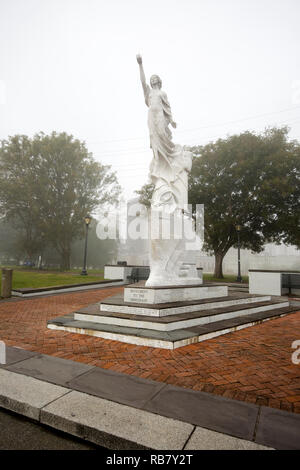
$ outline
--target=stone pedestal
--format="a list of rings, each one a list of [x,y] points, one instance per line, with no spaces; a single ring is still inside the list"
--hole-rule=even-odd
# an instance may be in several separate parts
[[[141,285],[132,285],[124,288],[124,302],[139,304],[157,304],[170,303],[184,301],[201,300],[209,298],[213,298],[223,297],[228,295],[228,290],[227,286],[217,285],[208,285],[202,284],[189,286],[187,285],[162,287],[158,286],[154,287],[147,287],[142,283],[138,283]]]
[[[168,293],[169,298],[175,298],[184,292],[182,289],[186,289],[190,298],[192,293],[191,289],[202,289],[202,293],[211,294],[216,292],[220,295],[223,289],[224,296],[220,297],[213,296],[194,300],[179,300],[171,302],[156,303],[129,302],[124,300],[124,295],[120,293],[103,300],[100,304],[91,305],[73,313],[48,321],[48,328],[76,333],[91,335],[97,337],[150,347],[172,349],[203,341],[247,327],[290,313],[294,309],[289,306],[289,302],[281,298],[274,300],[269,296],[260,296],[237,292],[226,295],[228,287],[219,285],[210,285],[187,287],[148,289],[143,286],[132,285],[127,287],[129,298],[138,291],[141,299],[144,291],[148,291],[142,302],[153,300],[167,300],[162,296],[162,291],[172,291],[173,295]]]

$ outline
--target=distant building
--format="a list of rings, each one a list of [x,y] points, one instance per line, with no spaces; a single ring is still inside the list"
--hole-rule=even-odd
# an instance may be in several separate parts
[[[248,275],[248,269],[291,269],[300,270],[300,250],[293,246],[266,244],[264,250],[260,253],[253,253],[249,250],[241,250],[241,271],[243,275]],[[123,261],[127,261],[127,264],[134,265],[149,265],[149,244],[147,239],[141,239],[133,240],[128,238],[119,243],[117,259]],[[202,251],[196,251],[192,250],[187,253],[187,262],[196,263],[196,267],[203,267],[203,272],[212,273],[214,270],[215,261],[213,257]],[[127,225],[129,226],[130,222],[138,216],[142,224],[148,216],[144,206],[140,204],[138,198],[133,198],[127,202]],[[223,262],[223,274],[237,274],[237,249],[231,248],[226,255]]]

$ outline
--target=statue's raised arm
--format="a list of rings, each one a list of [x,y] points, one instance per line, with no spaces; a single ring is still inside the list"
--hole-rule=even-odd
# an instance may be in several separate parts
[[[150,75],[150,87],[146,82],[141,56],[137,54],[136,58],[139,65],[141,82],[143,87],[146,105],[148,106],[148,124],[150,140],[150,144],[153,154],[149,172],[150,180],[154,185],[154,189],[151,202],[151,208],[164,214],[162,218],[168,219],[170,214],[182,217],[182,211],[187,203],[188,189],[188,173],[191,169],[192,159],[192,152],[185,151],[182,146],[174,143],[169,125],[175,128],[176,124],[173,119],[170,104],[166,94],[162,89],[162,79],[157,75]],[[146,283],[146,287],[170,285],[182,284],[181,267],[184,271],[184,260],[180,258],[184,250],[185,239],[180,240],[176,239],[152,239],[150,247],[150,276]],[[195,267],[193,278],[186,279],[188,283],[200,283]]]
[[[150,88],[148,84],[146,83],[146,79],[143,67],[141,54],[140,56],[139,53],[136,57],[137,61],[139,65],[140,73],[140,79],[142,84],[146,105],[149,106],[148,99]]]

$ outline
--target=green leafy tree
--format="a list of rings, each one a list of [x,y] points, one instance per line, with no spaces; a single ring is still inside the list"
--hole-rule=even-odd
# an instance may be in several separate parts
[[[104,265],[111,262],[116,255],[118,247],[117,241],[113,239],[102,240],[98,238],[96,231],[97,224],[97,220],[93,219],[89,227],[88,236],[87,263],[88,269],[89,267],[96,268],[103,268]],[[85,238],[74,241],[72,245],[72,254],[71,258],[72,266],[82,267],[83,262],[84,248]]]
[[[10,260],[15,263],[19,262],[19,258],[20,252],[18,240],[18,233],[13,226],[9,223],[3,218],[0,221],[0,263],[10,264]]]
[[[31,260],[35,254],[41,249],[42,243],[41,232],[38,227],[39,211],[39,203],[34,197],[32,166],[31,142],[29,138],[25,136],[15,136],[6,141],[1,141],[0,158],[0,203],[2,211],[2,216],[5,220],[10,222],[13,227],[17,229],[18,235],[17,251],[24,251]]]
[[[87,149],[85,143],[80,141],[65,133],[57,133],[53,132],[50,136],[40,132],[31,139],[26,136],[17,135],[1,142],[0,157],[0,204],[4,215],[8,220],[12,220],[23,235],[23,245],[29,257],[41,251],[46,244],[51,243],[61,256],[61,269],[70,269],[71,243],[82,236],[84,228],[83,219],[85,215],[94,211],[99,205],[116,202],[120,193],[120,188],[115,173],[111,172],[110,167],[95,161]]]
[[[190,148],[194,155],[192,168],[189,178],[189,192],[188,199],[190,204],[204,204],[205,211],[204,222],[204,250],[215,256],[215,277],[223,278],[222,262],[230,247],[236,246],[237,240],[236,226],[241,225],[241,247],[256,252],[261,252],[266,242],[283,242],[300,246],[300,147],[298,141],[288,141],[288,128],[269,128],[260,135],[248,132],[222,139],[204,146],[197,146]],[[137,192],[140,196],[140,202],[149,207],[153,189],[152,185],[145,185]]]
[[[274,206],[278,198],[278,192],[281,196],[280,203],[280,207],[277,213],[277,217],[274,223],[279,239],[284,243],[288,245],[294,245],[300,250],[300,146],[298,142],[295,141],[290,144],[292,149],[292,150],[289,154],[289,158],[283,159],[278,158],[276,185],[271,182],[268,188],[268,192],[272,198]]]
[[[135,191],[139,196],[139,202],[149,208],[151,207],[151,202],[152,196],[154,189],[154,185],[153,183],[149,183],[144,185],[143,185],[141,189]]]
[[[288,133],[287,128],[272,128],[259,135],[248,132],[238,135],[234,135],[204,146],[191,148],[195,156],[189,182],[189,202],[193,204],[204,204],[205,210],[205,240],[204,249],[214,254],[215,258],[215,277],[223,278],[222,265],[224,257],[230,248],[236,245],[237,237],[236,226],[241,224],[241,247],[249,249],[255,252],[260,252],[266,242],[271,241],[280,242],[289,227],[284,226],[284,213],[287,209],[292,210],[290,205],[293,189],[291,185],[291,179],[296,184],[294,174],[296,161],[299,167],[299,145],[295,142],[290,142],[287,137]]]

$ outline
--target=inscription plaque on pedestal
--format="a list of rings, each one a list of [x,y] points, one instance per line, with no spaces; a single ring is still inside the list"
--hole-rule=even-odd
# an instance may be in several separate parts
[[[154,299],[154,292],[148,289],[134,288],[126,288],[124,294],[124,300],[128,302],[141,303],[141,304],[146,303],[153,303]]]

